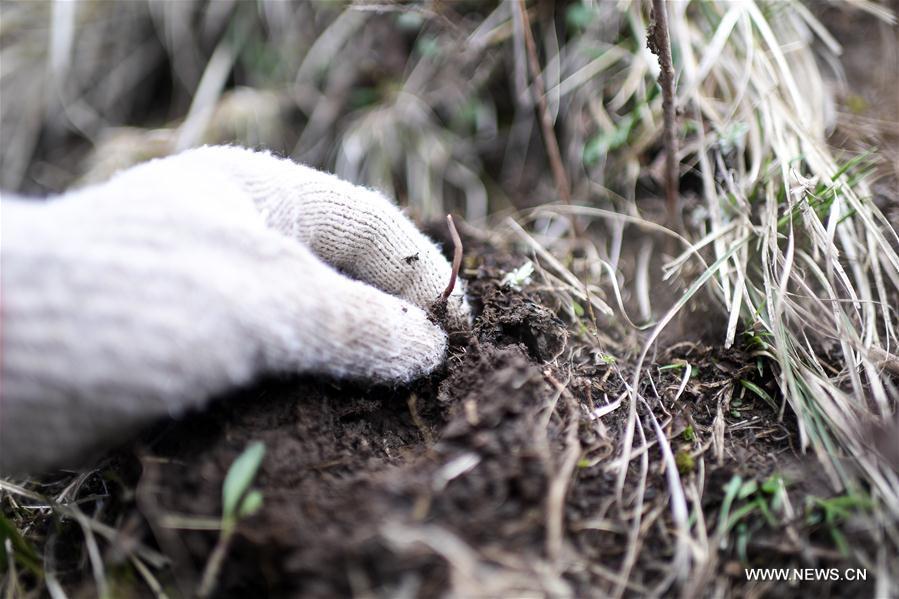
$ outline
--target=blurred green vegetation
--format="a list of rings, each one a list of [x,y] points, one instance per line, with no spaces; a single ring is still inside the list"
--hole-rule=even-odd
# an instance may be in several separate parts
[[[0,41],[3,61],[0,182],[4,188],[35,193],[58,192],[74,184],[100,180],[126,165],[203,143],[235,143],[265,148],[385,191],[427,219],[452,210],[478,221],[497,209],[530,207],[556,199],[530,90],[521,29],[510,2],[474,2],[382,4],[331,2],[290,3],[279,0],[124,2],[86,0],[76,3],[4,2]],[[628,34],[638,25],[640,8],[609,2],[536,3],[529,11],[538,44],[548,102],[577,197],[590,197],[592,181],[632,198],[638,174],[631,169],[610,169],[625,176],[605,177],[609,154],[631,140],[657,90],[647,76],[635,81],[630,62],[640,53]],[[605,97],[618,99],[615,111],[599,105]],[[617,92],[629,78],[633,89],[626,98]]]

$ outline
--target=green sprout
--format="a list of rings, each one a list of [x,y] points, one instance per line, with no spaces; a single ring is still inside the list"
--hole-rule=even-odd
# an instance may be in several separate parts
[[[566,25],[572,30],[576,32],[581,32],[587,28],[594,19],[596,15],[595,10],[591,7],[579,1],[568,6],[565,13],[565,17]]]
[[[255,489],[249,489],[256,475],[265,453],[265,445],[259,441],[250,444],[234,462],[226,475],[222,490],[223,498],[222,531],[227,532],[232,531],[240,519],[253,515],[261,508],[263,499],[260,491]]]
[[[775,514],[781,512],[784,501],[786,485],[782,476],[775,473],[760,484],[754,479],[743,480],[739,475],[734,475],[725,487],[725,492],[718,518],[716,535],[720,538],[721,548],[726,548],[728,535],[732,531],[736,531],[736,547],[741,558],[745,563],[746,549],[751,535],[765,524],[771,527],[777,527],[778,521]],[[749,521],[752,515],[760,516],[759,520]]]
[[[776,412],[779,410],[777,403],[771,396],[769,393],[756,384],[744,379],[740,379],[740,384],[745,388],[760,398]]]
[[[601,361],[607,365],[611,365],[615,364],[617,360],[616,360],[615,356],[603,352],[600,356]]]
[[[632,113],[624,116],[620,122],[612,130],[599,133],[586,144],[583,153],[583,160],[585,164],[589,166],[596,163],[611,151],[618,149],[625,145],[627,142],[636,122],[636,118]]]
[[[213,593],[218,576],[229,546],[239,521],[258,512],[262,508],[263,498],[261,491],[250,488],[265,455],[265,445],[260,442],[252,442],[232,464],[225,478],[222,491],[223,507],[220,533],[218,541],[206,565],[197,593],[198,597],[209,597]]]
[[[871,501],[860,495],[847,494],[826,499],[812,496],[806,498],[807,510],[806,523],[811,526],[824,525],[835,545],[842,555],[848,556],[850,552],[850,545],[841,529],[842,525],[849,521],[856,513],[871,508]]]

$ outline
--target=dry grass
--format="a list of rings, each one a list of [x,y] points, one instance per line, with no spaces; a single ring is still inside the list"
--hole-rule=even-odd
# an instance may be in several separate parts
[[[694,216],[705,212],[700,227],[694,230],[696,241],[666,267],[666,278],[684,278],[685,292],[659,321],[645,342],[630,376],[629,416],[621,446],[621,466],[633,460],[635,435],[644,436],[647,416],[668,466],[671,520],[679,540],[671,568],[682,581],[703,570],[714,554],[702,530],[687,521],[699,497],[689,506],[666,439],[650,410],[640,411],[646,359],[659,335],[701,288],[709,291],[728,316],[728,328],[720,334],[725,347],[733,346],[738,329],[752,338],[758,356],[763,356],[775,369],[783,399],[779,409],[782,418],[787,407],[797,416],[800,446],[815,453],[835,491],[872,500],[868,515],[880,546],[862,559],[879,573],[879,592],[889,593],[889,571],[895,571],[899,490],[896,467],[866,440],[872,428],[893,426],[897,394],[892,372],[897,338],[895,306],[899,291],[899,237],[875,204],[856,159],[836,159],[826,143],[830,97],[813,48],[839,49],[823,27],[802,5],[746,3],[676,5],[671,12],[672,43],[679,58],[678,103],[685,113],[681,123],[688,132],[681,159],[701,182],[701,205],[693,208]],[[639,158],[662,132],[660,99],[642,88],[655,74],[644,53],[622,55],[614,63],[627,63],[622,87],[602,87],[591,77],[578,86],[604,98],[604,107],[646,106],[648,115],[625,115],[630,149],[622,150],[618,168],[633,175],[632,186],[641,172]],[[683,272],[689,256],[707,255],[712,265],[688,276]],[[635,32],[645,29],[646,18],[634,4],[627,7]],[[630,470],[620,466],[617,491],[622,494]],[[631,525],[634,536],[642,525],[639,510]],[[590,215],[591,209],[562,210],[556,212]],[[626,577],[632,560],[627,560],[621,575]],[[879,10],[880,16],[893,23],[892,15]],[[636,482],[645,485],[645,471]],[[612,69],[612,59],[601,66]]]
[[[775,403],[779,418],[796,421],[799,450],[814,454],[835,494],[856,502],[863,543],[848,549],[852,558],[875,572],[882,595],[897,592],[889,573],[899,571],[899,472],[871,441],[873,430],[896,430],[899,323],[899,235],[878,206],[864,176],[867,158],[836,153],[827,143],[835,112],[822,64],[834,64],[839,46],[805,5],[758,1],[738,3],[677,2],[669,7],[670,38],[675,58],[685,233],[666,230],[656,203],[644,201],[662,187],[662,98],[656,87],[658,64],[646,47],[647,12],[639,2],[572,3],[558,16],[533,5],[522,18],[512,2],[462,15],[454,4],[296,5],[269,0],[221,12],[198,2],[53,4],[4,4],[0,56],[4,100],[0,175],[6,188],[60,189],[84,174],[91,180],[125,164],[206,141],[234,141],[268,147],[397,196],[423,219],[457,211],[476,224],[487,224],[487,214],[516,217],[490,234],[505,244],[514,238],[533,259],[540,284],[553,297],[579,336],[570,359],[596,362],[616,355],[623,394],[599,409],[599,422],[627,411],[608,468],[616,477],[617,515],[629,545],[618,569],[590,566],[613,596],[679,588],[686,596],[719,579],[723,549],[737,534],[724,508],[704,512],[702,478],[681,474],[661,384],[656,341],[696,300],[710,301],[727,321],[718,335],[722,349],[741,346],[776,380],[778,392],[723,386],[707,390],[718,409],[708,437],[694,441],[694,457],[703,469],[706,450],[720,463],[728,403],[748,392]],[[485,582],[471,550],[445,530],[395,530],[385,533],[392,543],[432,542],[445,554],[460,590]],[[662,526],[674,547],[659,576],[638,579],[643,537]],[[796,521],[804,507],[791,505],[789,492],[774,491],[777,516],[796,552],[808,550]],[[169,106],[152,109],[143,95],[157,89],[168,58]],[[682,292],[673,302],[652,295],[652,282],[664,277]],[[554,559],[562,552],[557,508],[546,539]],[[894,24],[890,10],[858,0],[850,3]],[[2,484],[4,506],[33,490]],[[665,477],[666,492],[650,501],[646,492],[657,474]],[[675,402],[691,379],[688,363],[674,391]],[[124,129],[136,113],[148,115],[142,129]],[[153,579],[141,554],[133,554],[149,585]],[[646,239],[637,250],[625,240],[637,231]],[[551,500],[556,507],[567,487],[557,482]],[[622,272],[632,250],[636,266],[627,279]],[[103,582],[102,564],[91,560],[98,587]],[[18,583],[13,568],[7,570],[7,589]],[[570,236],[580,226],[598,235]],[[547,141],[544,116],[557,140]]]

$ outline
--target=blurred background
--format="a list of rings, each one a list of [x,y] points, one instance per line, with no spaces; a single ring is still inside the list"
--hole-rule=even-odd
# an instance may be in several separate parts
[[[3,2],[0,35],[2,101],[0,187],[40,195],[99,180],[130,164],[205,143],[231,143],[264,148],[384,191],[426,219],[452,210],[476,222],[490,211],[526,207],[557,199],[534,107],[524,33],[513,2],[452,1],[399,4],[375,3],[207,0],[136,1],[83,0],[78,2]],[[604,196],[632,198],[641,177],[652,177],[653,171],[641,173],[634,158],[655,144],[656,60],[643,45],[646,13],[638,2],[540,2],[528,7],[544,79],[548,109],[556,124],[563,161],[578,197],[613,190]],[[607,154],[632,144],[616,169]]]
[[[426,220],[452,210],[477,223],[490,211],[525,208],[559,199],[540,132],[523,21],[516,2],[436,1],[402,3],[261,0],[3,1],[0,29],[0,188],[42,195],[104,178],[122,167],[205,143],[231,143],[264,148],[386,192]],[[632,211],[634,198],[656,195],[660,178],[658,64],[645,45],[648,3],[613,0],[560,2],[541,0],[526,6],[548,109],[575,200],[608,200],[619,210]],[[672,4],[672,30],[676,64],[708,46],[728,16],[728,3]],[[797,9],[766,2],[758,6],[783,42],[828,46],[829,39]],[[700,143],[717,145],[723,156],[744,152],[750,125],[734,108],[711,126]],[[736,41],[724,48],[715,67],[733,79],[718,86],[733,87],[753,60],[752,49]],[[822,89],[812,89],[815,124],[834,124],[834,111]],[[689,113],[683,117],[684,158],[695,152],[697,123]],[[851,32],[857,10],[830,16],[829,22]],[[836,81],[843,79],[835,60],[816,65]],[[709,93],[718,100],[745,101],[730,88]],[[857,1],[840,6],[878,13],[879,5]],[[856,93],[855,107],[882,104]],[[746,36],[750,47],[759,33],[736,30]],[[691,191],[689,168],[681,191]],[[867,25],[854,29],[878,37]],[[837,11],[822,3],[814,12]]]

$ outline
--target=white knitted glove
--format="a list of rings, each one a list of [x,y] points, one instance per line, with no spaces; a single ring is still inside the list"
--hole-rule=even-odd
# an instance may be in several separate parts
[[[233,387],[245,384],[262,372],[303,372],[388,383],[405,382],[433,371],[443,360],[447,336],[425,313],[447,286],[452,268],[436,248],[397,208],[376,192],[346,183],[331,175],[264,154],[233,147],[207,147],[137,166],[99,186],[73,191],[47,202],[5,198],[2,205],[2,373],[0,390],[0,472],[18,472],[54,466],[133,434],[139,427],[167,415],[176,416]],[[461,326],[470,318],[461,285],[457,285],[448,305],[449,326]]]

